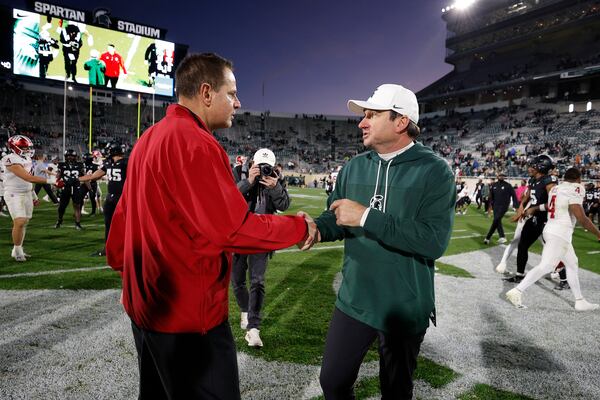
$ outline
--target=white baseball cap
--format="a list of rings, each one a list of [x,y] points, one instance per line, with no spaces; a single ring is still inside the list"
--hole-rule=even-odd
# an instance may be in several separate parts
[[[272,167],[274,167],[276,162],[276,158],[273,152],[267,148],[263,148],[258,150],[257,151],[254,155],[253,160],[255,164],[268,164]]]
[[[392,110],[402,115],[406,116],[417,125],[419,118],[419,108],[416,96],[411,90],[407,89],[400,85],[394,84],[383,84],[377,88],[371,97],[367,101],[353,100],[348,100],[348,109],[355,114],[363,115],[365,109],[379,111]]]

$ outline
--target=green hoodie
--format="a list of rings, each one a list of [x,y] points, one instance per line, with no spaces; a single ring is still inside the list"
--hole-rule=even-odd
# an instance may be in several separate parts
[[[341,227],[336,225],[335,213],[326,210],[316,221],[322,241],[332,241],[345,239],[342,283],[337,296],[336,307],[347,315],[381,331],[400,331],[407,334],[416,334],[424,331],[429,325],[429,317],[435,322],[434,271],[434,260],[442,256],[450,240],[454,215],[456,193],[453,174],[446,162],[420,143],[416,143],[413,147],[387,162],[382,159],[373,151],[361,154],[350,160],[338,175],[335,188],[328,200],[328,206],[337,199],[350,199],[371,208],[363,227]]]

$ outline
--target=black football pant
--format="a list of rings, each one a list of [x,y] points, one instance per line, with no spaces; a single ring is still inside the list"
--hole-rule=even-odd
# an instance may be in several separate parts
[[[248,330],[254,328],[259,329],[261,320],[260,313],[264,301],[265,291],[265,274],[268,261],[269,253],[260,253],[258,254],[246,255],[234,254],[233,258],[232,273],[232,287],[239,307],[242,312],[248,312]],[[248,290],[247,283],[247,274],[249,269],[250,279],[250,290]]]
[[[535,216],[526,221],[523,227],[517,250],[517,274],[524,274],[528,258],[528,251],[532,244],[539,238],[543,231],[546,222],[538,222]]]
[[[71,199],[75,207],[80,207],[82,203],[82,199],[81,194],[80,187],[76,185],[65,185],[61,192],[60,197],[58,211],[58,221],[62,223],[64,214],[69,203]]]
[[[399,332],[391,332],[385,333],[352,318],[335,308],[327,336],[326,341],[320,376],[320,383],[326,400],[345,400],[354,399],[353,386],[357,378],[360,366],[368,350],[375,339],[379,340],[378,348],[380,360],[380,387],[383,400],[399,400],[412,399],[413,393],[413,374],[416,368],[420,347],[425,335],[425,331],[416,335],[406,335]]]
[[[97,184],[96,182],[92,182],[89,188],[87,184],[83,184],[81,187],[81,198],[85,200],[85,196],[89,194],[89,198],[91,205],[91,213],[94,214],[96,213],[97,206],[96,202]],[[83,200],[82,203],[83,205]]]
[[[107,241],[110,229],[111,221],[119,199],[120,197],[110,194],[108,194],[104,203],[104,209],[103,209],[105,225],[105,243]]]
[[[48,196],[54,204],[57,204],[59,201],[54,193],[50,184],[42,184],[36,183],[34,189],[34,190],[37,196],[43,187]]]
[[[486,236],[486,239],[490,239],[495,231],[498,230],[499,237],[503,238],[505,236],[502,223],[502,219],[507,211],[507,209],[499,209],[493,208],[493,215],[494,215],[492,224]]]
[[[132,329],[138,357],[139,379],[139,400],[240,400],[238,367],[235,346],[229,323],[227,320],[203,335],[199,333],[162,333],[150,331],[140,328],[132,321]]]

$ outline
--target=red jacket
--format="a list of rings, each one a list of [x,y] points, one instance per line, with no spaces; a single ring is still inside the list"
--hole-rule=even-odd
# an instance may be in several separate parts
[[[102,54],[100,58],[106,65],[105,76],[110,77],[119,77],[120,73],[120,68],[122,68],[125,75],[127,72],[123,62],[122,56],[116,52],[112,55],[107,51]]]
[[[289,247],[306,237],[306,225],[303,218],[292,216],[259,215],[248,212],[248,206],[235,183],[227,154],[200,119],[195,118],[189,110],[179,105],[170,105],[165,118],[147,130],[136,144],[129,160],[126,183],[112,220],[107,246],[107,260],[112,268],[122,273],[123,285],[123,302],[126,312],[137,325],[148,330],[170,333],[183,332],[205,332],[226,320],[228,315],[228,287],[231,269],[231,253],[258,253]]]

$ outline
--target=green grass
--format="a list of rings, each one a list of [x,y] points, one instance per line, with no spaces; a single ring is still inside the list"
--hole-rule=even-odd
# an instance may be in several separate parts
[[[436,273],[455,277],[468,278],[474,278],[474,276],[464,269],[448,264],[437,261],[435,265],[437,268]]]
[[[313,365],[320,365],[329,321],[333,312],[335,296],[332,286],[333,277],[341,270],[343,248],[318,249],[325,247],[342,246],[339,242],[319,244],[310,252],[284,251],[276,252],[267,269],[266,280],[266,294],[261,332],[265,347],[261,349],[249,349],[244,339],[244,333],[239,327],[239,309],[230,295],[230,320],[238,349],[265,359]],[[80,233],[73,228],[72,209],[67,210],[62,229],[53,229],[56,218],[56,207],[43,201],[41,206],[36,208],[28,229],[24,247],[32,257],[27,263],[16,263],[9,255],[11,247],[11,222],[9,218],[0,218],[0,289],[104,289],[121,287],[119,275],[108,268],[98,269],[93,267],[106,266],[105,258],[89,256],[92,252],[102,247],[104,235],[103,216],[82,216],[82,223],[86,229]],[[492,221],[472,206],[467,215],[456,216],[453,237],[445,255],[450,255],[487,248],[482,239]],[[450,369],[420,356],[414,378],[426,381],[434,388],[442,387],[457,378],[458,374]],[[299,210],[306,210],[316,217],[324,209],[326,198],[322,190],[289,188],[293,203],[288,213],[292,214]],[[582,267],[600,273],[600,258],[586,253],[599,248],[591,236],[577,229],[573,240]],[[527,399],[521,396],[497,390],[486,385],[478,385],[470,391],[462,395],[461,399]],[[366,398],[379,394],[378,377],[364,378],[357,383],[357,398]],[[437,263],[438,273],[465,278],[474,278],[467,271],[445,263]],[[23,273],[33,273],[94,268],[87,271],[73,271],[35,276],[5,277],[1,276]],[[366,356],[365,361],[373,361],[378,359],[375,343]],[[505,226],[509,239],[515,226],[505,218]],[[533,250],[540,252],[540,247],[536,244]]]
[[[474,388],[462,394],[457,398],[460,400],[533,400],[532,398],[522,395],[498,389],[492,387],[488,385],[482,384],[477,384]]]

